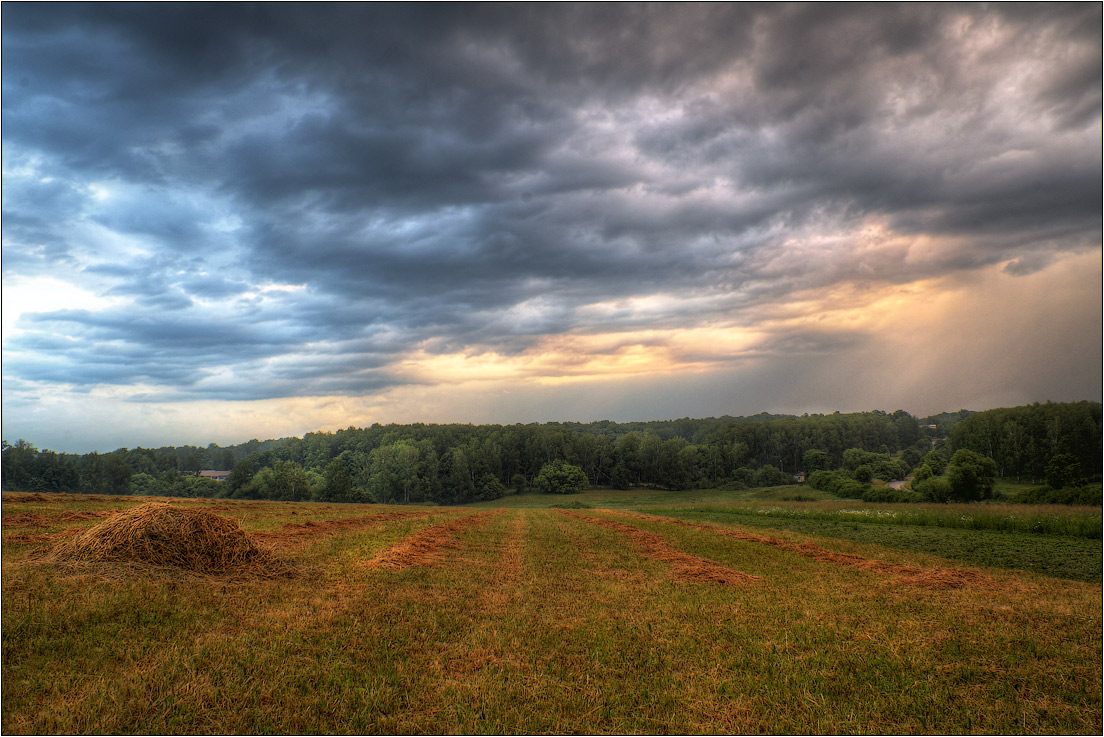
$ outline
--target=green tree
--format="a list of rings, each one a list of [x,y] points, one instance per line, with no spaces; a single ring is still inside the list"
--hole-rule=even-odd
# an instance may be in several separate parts
[[[324,473],[324,481],[318,501],[337,502],[347,502],[358,501],[353,498],[353,477],[343,453],[328,463]]]
[[[542,467],[535,480],[534,486],[540,493],[554,493],[563,494],[580,492],[589,488],[589,483],[585,474],[580,468],[560,459],[556,459]]]
[[[614,466],[611,476],[610,482],[613,487],[617,489],[629,489],[632,483],[630,474],[624,463],[619,463]]]
[[[311,498],[311,484],[306,472],[301,465],[293,461],[278,460],[273,470],[273,490],[274,498],[286,501],[305,501]]]
[[[507,489],[505,485],[494,475],[490,473],[486,473],[480,478],[478,486],[477,501],[487,501],[497,499],[506,495]]]
[[[946,454],[941,450],[933,450],[926,454],[922,460],[922,464],[926,464],[935,476],[940,476],[945,472],[948,461]]]
[[[810,474],[819,470],[829,470],[829,457],[826,451],[818,449],[808,449],[803,456],[803,467],[806,474]]]
[[[917,485],[935,476],[935,474],[930,466],[926,463],[922,463],[915,470],[911,483],[912,488],[917,488]]]
[[[996,475],[996,464],[992,459],[970,450],[960,450],[955,452],[946,470],[947,481],[950,486],[951,498],[963,501],[973,501],[991,498]]]
[[[1045,477],[1047,485],[1056,490],[1080,486],[1082,481],[1081,468],[1081,463],[1075,455],[1067,453],[1063,453],[1054,456],[1046,466]]]
[[[759,487],[768,487],[779,486],[787,483],[790,481],[784,473],[773,465],[768,464],[759,469],[755,474],[755,485]]]
[[[181,473],[198,476],[203,467],[203,459],[199,451],[193,451],[182,460],[180,469]]]
[[[237,463],[232,470],[230,475],[225,483],[227,487],[226,491],[231,494],[251,481],[258,469],[260,458],[259,454],[255,453],[251,453]]]

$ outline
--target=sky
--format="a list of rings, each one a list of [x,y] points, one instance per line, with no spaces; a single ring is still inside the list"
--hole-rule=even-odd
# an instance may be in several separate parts
[[[246,441],[390,422],[526,423],[902,409],[916,414],[1102,398],[1101,4],[622,5],[2,4],[3,437],[67,452]]]

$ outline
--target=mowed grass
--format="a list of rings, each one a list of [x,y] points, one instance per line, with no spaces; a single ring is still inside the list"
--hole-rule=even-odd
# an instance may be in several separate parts
[[[1104,520],[1099,507],[994,503],[956,504],[870,504],[855,500],[843,500],[811,488],[795,485],[735,491],[715,490],[670,491],[639,488],[629,490],[595,489],[572,495],[523,494],[477,505],[516,508],[550,508],[558,506],[640,510],[695,521],[712,521],[797,532],[836,539],[872,543],[945,557],[979,565],[1000,567],[1083,581],[1101,581],[1104,546],[1101,541]]]
[[[694,521],[729,523],[888,546],[988,566],[1023,570],[1045,575],[1092,582],[1101,580],[1104,551],[1101,540],[1102,522],[1100,508],[1052,506],[1047,507],[1001,504],[877,505],[836,501],[809,503],[788,502],[711,504],[637,507],[657,514]]]
[[[504,509],[457,533],[432,564],[396,569],[369,567],[366,561],[415,533],[476,511],[426,508],[426,514],[318,535],[281,550],[308,571],[302,578],[246,582],[104,566],[64,567],[31,559],[46,543],[5,542],[3,553],[3,732],[14,734],[71,733],[859,733],[1100,733],[1101,724],[1101,585],[988,568],[974,568],[979,584],[950,590],[909,584],[890,572],[843,567],[705,529],[584,509],[575,518],[553,509]],[[627,535],[587,520],[609,519],[659,535],[671,548],[756,577],[733,586],[684,581]],[[362,518],[394,507],[260,504],[229,505],[245,529],[263,533],[305,519]],[[817,538],[821,547],[928,569],[968,565],[876,544]],[[45,504],[4,504],[4,512],[82,510],[81,500]],[[729,516],[705,521],[709,526],[767,534]],[[33,530],[5,525],[4,539]],[[774,533],[799,542],[811,539],[801,532]]]

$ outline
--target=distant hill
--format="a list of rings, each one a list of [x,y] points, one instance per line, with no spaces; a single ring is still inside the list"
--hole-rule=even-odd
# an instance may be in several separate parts
[[[977,412],[965,409],[961,409],[956,412],[945,412],[919,419],[919,423],[923,429],[936,437],[947,437],[955,425],[962,420],[972,415],[977,414]],[[936,425],[934,431],[930,430],[929,425]]]

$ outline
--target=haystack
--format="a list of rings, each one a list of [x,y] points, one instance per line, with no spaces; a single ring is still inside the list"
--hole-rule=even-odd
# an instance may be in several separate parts
[[[198,573],[215,575],[236,574],[268,576],[283,575],[291,572],[291,566],[279,560],[268,551],[257,546],[235,521],[202,510],[181,508],[163,503],[148,503],[118,514],[55,547],[51,554],[54,559],[68,561],[106,562],[178,568]]]

